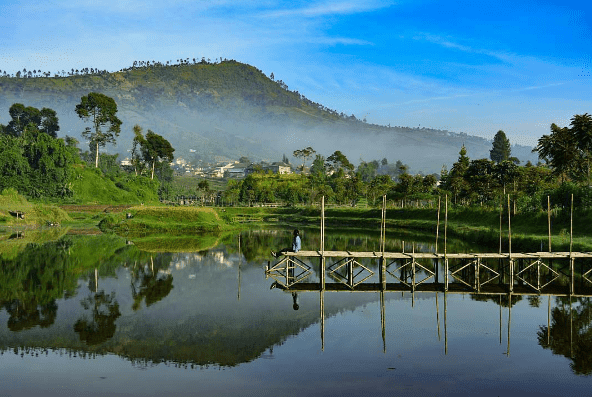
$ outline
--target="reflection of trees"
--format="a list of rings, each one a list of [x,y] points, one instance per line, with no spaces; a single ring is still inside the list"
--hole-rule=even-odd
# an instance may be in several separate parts
[[[74,324],[74,331],[79,334],[80,340],[90,345],[95,345],[103,342],[113,337],[116,329],[115,321],[121,314],[119,310],[119,305],[115,298],[115,293],[107,294],[102,290],[82,300],[81,304],[85,310],[91,310],[91,318],[87,318],[85,315]]]
[[[551,321],[550,328],[542,325],[537,333],[539,345],[546,349],[550,349],[555,354],[563,355],[572,361],[570,367],[575,374],[588,375],[592,375],[592,325],[591,316],[592,302],[591,298],[578,298],[570,305],[569,298],[560,297],[556,301],[557,305],[551,312]]]
[[[0,307],[4,307],[10,315],[8,322],[9,329],[15,332],[32,328],[36,326],[47,327],[51,326],[55,319],[57,311],[56,299],[60,299],[64,295],[64,291],[74,291],[76,283],[76,278],[67,279],[65,271],[69,257],[70,241],[61,238],[61,240],[40,245],[36,244],[30,244],[13,259],[0,258]]]
[[[506,308],[510,307],[510,298],[509,294],[505,294],[497,296],[493,295],[479,294],[470,294],[471,300],[485,302],[490,301],[498,305]],[[512,294],[511,299],[511,306],[513,307],[524,298],[520,295]]]
[[[42,305],[38,305],[36,301],[28,302],[23,302],[19,300],[12,300],[14,301],[4,303],[4,307],[10,315],[8,322],[8,327],[11,331],[16,332],[32,328],[38,326],[45,328],[49,327],[54,323],[56,316],[58,307],[55,300],[54,300]]]
[[[157,260],[156,266],[152,257],[150,259],[150,266],[140,266],[133,269],[131,286],[134,302],[132,306],[133,310],[137,310],[141,307],[141,303],[144,299],[147,307],[163,299],[169,294],[173,287],[173,279],[172,275],[157,271],[163,267],[167,267],[169,263]]]

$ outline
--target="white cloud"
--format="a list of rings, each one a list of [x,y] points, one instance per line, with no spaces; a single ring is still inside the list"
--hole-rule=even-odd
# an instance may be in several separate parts
[[[358,1],[349,1],[347,2],[332,2],[313,5],[308,7],[278,10],[264,13],[263,15],[267,17],[271,17],[275,18],[280,17],[288,17],[297,16],[309,18],[332,15],[341,15],[361,13],[375,10],[391,6],[394,2]]]

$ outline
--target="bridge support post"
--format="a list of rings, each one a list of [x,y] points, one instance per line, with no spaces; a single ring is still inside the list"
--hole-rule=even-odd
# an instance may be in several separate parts
[[[379,272],[380,277],[380,281],[382,290],[386,290],[386,262],[383,256],[379,260],[380,274]]]
[[[570,273],[571,277],[570,288],[570,292],[572,296],[575,292],[575,264],[574,266],[575,259],[570,254]]]
[[[325,291],[325,275],[326,271],[325,267],[326,265],[325,256],[321,255],[319,264],[320,282],[320,287],[321,291]]]
[[[448,277],[449,269],[449,265],[448,260],[445,256],[444,261],[444,265],[445,271],[444,269],[445,275],[444,273],[445,281],[445,291],[448,291],[448,287],[449,275]]]
[[[510,274],[509,285],[509,289],[510,293],[513,292],[514,276],[514,259],[513,261],[510,257],[509,262],[509,268]]]

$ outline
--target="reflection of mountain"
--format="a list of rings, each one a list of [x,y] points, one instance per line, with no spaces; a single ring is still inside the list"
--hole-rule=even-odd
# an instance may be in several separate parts
[[[9,329],[0,328],[1,347],[5,349],[15,347],[65,349],[82,352],[99,354],[116,353],[133,361],[152,362],[170,361],[206,365],[232,366],[255,359],[271,347],[281,343],[291,336],[319,321],[319,294],[301,294],[299,311],[293,311],[292,295],[280,291],[269,289],[270,281],[265,279],[259,266],[241,264],[241,300],[237,299],[239,263],[243,257],[218,250],[207,253],[154,255],[153,263],[148,257],[140,261],[128,262],[128,268],[119,268],[115,278],[98,279],[101,291],[97,293],[79,291],[78,297],[57,303],[66,313],[57,317],[50,329],[32,328],[25,332],[13,332]],[[344,310],[352,310],[360,305],[378,300],[378,294],[344,294],[335,299],[327,299],[325,305],[326,317]],[[86,289],[87,282],[78,287]]]

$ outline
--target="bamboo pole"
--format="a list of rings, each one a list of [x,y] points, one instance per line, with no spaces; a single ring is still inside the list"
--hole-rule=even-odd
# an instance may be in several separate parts
[[[322,196],[321,205],[321,245],[320,249],[321,253],[319,266],[320,268],[321,283],[320,287],[323,292],[325,288],[325,268],[324,245],[324,238],[325,226],[324,203],[324,196]],[[323,337],[323,349],[324,347],[324,335]]]
[[[508,332],[507,339],[508,337],[507,344],[507,355],[509,358],[510,354],[510,346],[511,326],[511,317],[512,299],[512,295],[511,291],[508,297],[509,297],[509,301],[508,306],[509,306],[508,319]]]
[[[510,255],[511,257],[511,215],[510,198],[509,193],[507,197],[508,207],[508,235],[509,241],[508,252]]]
[[[380,295],[381,313],[381,328],[383,344],[383,352],[386,353],[386,342],[385,321],[385,306],[384,291],[381,291]]]
[[[499,226],[499,249],[498,253],[501,254],[502,250],[502,222],[503,204],[503,200],[500,200],[500,207]]]
[[[438,252],[438,244],[439,232],[440,218],[441,200],[441,196],[438,197],[438,202],[437,221],[436,236],[435,251],[436,255]]]
[[[438,292],[435,292],[436,313],[437,325],[437,330],[438,338],[439,342],[441,340],[441,336],[439,318],[439,311],[438,296]]]
[[[325,342],[324,333],[325,329],[324,324],[325,320],[324,303],[324,292],[322,289],[320,292],[320,317],[321,337],[321,347],[323,352],[324,350],[324,340]]]
[[[573,196],[573,192],[571,195],[571,200],[570,219],[570,257],[572,253],[573,237],[573,201],[574,203]]]
[[[513,290],[513,285],[514,267],[514,263],[511,256],[511,226],[510,205],[510,200],[509,193],[507,197],[508,205],[508,236],[509,240],[508,251],[509,258],[510,276],[509,284],[510,286],[510,294]],[[509,352],[509,346],[508,348],[508,354]]]
[[[381,230],[381,257],[379,261],[380,263],[380,274],[382,289],[386,289],[386,264],[384,256],[385,249],[386,231],[386,195],[383,195],[382,213]]]
[[[551,308],[551,299],[550,301],[551,296],[549,294],[548,299],[548,315],[547,334],[547,343],[549,346],[550,342],[550,326]]]
[[[447,293],[445,290],[444,295],[444,324],[445,344],[445,355],[447,355],[448,349],[447,329]]]
[[[324,252],[324,237],[325,225],[324,206],[324,196],[322,196],[321,203],[321,245],[320,250],[322,255]]]
[[[444,238],[445,242],[444,249],[444,254],[445,276],[445,291],[449,290],[448,289],[448,271],[447,246],[447,231],[448,209],[448,198],[446,194],[445,199],[445,217]]]
[[[549,252],[552,252],[551,231],[551,218],[550,201],[550,197],[548,196],[547,195],[548,212],[547,210],[548,220],[548,246]]]
[[[499,310],[500,308],[499,315],[499,332],[500,346],[502,343],[502,295],[500,295],[499,298]]]

